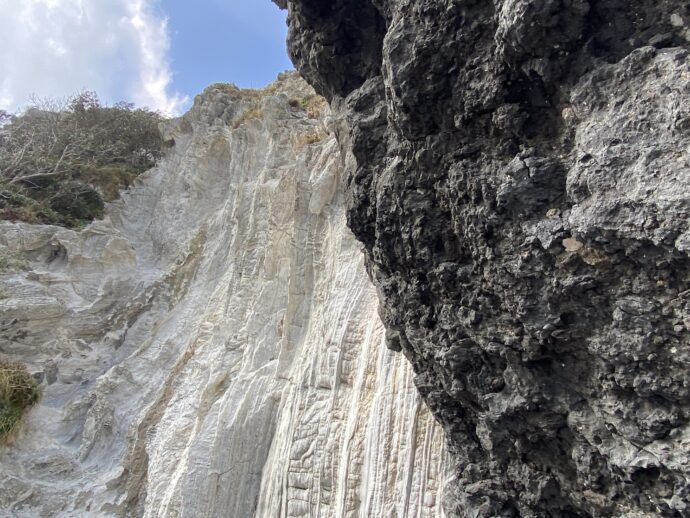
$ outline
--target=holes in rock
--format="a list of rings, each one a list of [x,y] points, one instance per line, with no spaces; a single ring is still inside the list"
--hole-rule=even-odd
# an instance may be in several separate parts
[[[560,319],[562,324],[562,326],[568,327],[569,326],[574,325],[577,319],[576,314],[571,312],[565,312],[560,315]]]
[[[508,500],[503,506],[499,514],[500,518],[517,518],[521,516],[518,508],[512,500]]]
[[[655,466],[647,468],[642,468],[636,471],[631,475],[631,479],[634,483],[645,486],[650,486],[654,484],[659,478],[661,474],[660,468]]]
[[[67,258],[67,252],[65,248],[60,245],[55,247],[50,250],[49,255],[46,261],[48,264],[52,263],[56,261],[62,260]]]
[[[49,243],[37,249],[27,252],[26,256],[29,261],[36,263],[41,263],[47,266],[57,267],[66,263],[68,258],[67,249],[59,243]]]
[[[532,360],[527,361],[525,365],[532,370],[536,370],[544,374],[552,372],[553,363],[553,359],[549,357],[543,357]]]
[[[551,514],[554,518],[557,516],[561,518],[581,518],[586,517],[591,518],[591,514],[584,512],[576,512],[566,509],[559,511],[559,514]]]

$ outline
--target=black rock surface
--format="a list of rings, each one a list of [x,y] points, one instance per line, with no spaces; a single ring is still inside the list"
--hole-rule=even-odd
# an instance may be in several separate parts
[[[599,517],[690,516],[690,228],[690,3],[679,0],[288,0],[291,56],[302,75],[331,102],[348,171],[349,226],[364,245],[369,272],[378,289],[390,347],[403,352],[415,368],[419,390],[444,427],[457,462],[455,483],[447,490],[446,505],[450,514],[465,517]]]

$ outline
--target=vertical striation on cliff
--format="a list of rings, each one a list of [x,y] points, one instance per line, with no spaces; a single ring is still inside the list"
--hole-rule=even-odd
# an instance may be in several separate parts
[[[348,224],[365,248],[367,268],[377,288],[390,349],[401,350],[414,367],[418,389],[444,427],[455,459],[455,481],[447,490],[447,509],[462,517],[690,516],[690,227],[690,5],[684,0],[328,0],[289,0],[289,51],[300,72],[328,101],[341,122],[337,134],[347,166]]]
[[[447,472],[442,431],[416,392],[408,362],[387,350],[375,292],[365,273],[360,245],[346,228],[341,156],[330,130],[328,109],[318,115],[319,101],[309,86],[292,73],[262,91],[244,91],[225,84],[208,88],[184,117],[165,124],[166,157],[108,209],[108,216],[79,232],[53,227],[0,222],[0,253],[22,258],[24,268],[0,273],[0,353],[25,362],[42,382],[45,395],[12,447],[0,449],[0,514],[13,516],[290,517],[399,516],[430,518],[441,517],[439,493]]]

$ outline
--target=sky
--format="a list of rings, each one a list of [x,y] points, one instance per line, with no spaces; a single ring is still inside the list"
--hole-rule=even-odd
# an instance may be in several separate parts
[[[261,87],[271,82],[279,72],[292,68],[285,49],[286,32],[285,15],[269,0],[0,0],[0,108],[14,112],[26,106],[29,96],[63,98],[84,89],[96,91],[105,102],[127,101],[172,115],[180,114],[189,107],[194,96],[213,82],[231,82],[243,87]]]

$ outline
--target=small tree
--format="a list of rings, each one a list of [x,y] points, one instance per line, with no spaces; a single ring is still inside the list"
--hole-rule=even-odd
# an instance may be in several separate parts
[[[21,115],[0,114],[0,189],[0,218],[62,224],[71,227],[100,216],[103,209],[103,200],[116,198],[121,187],[127,187],[134,177],[154,165],[161,155],[162,142],[158,127],[162,117],[159,113],[137,108],[127,103],[120,103],[112,107],[103,106],[95,92],[84,91],[66,100],[33,98],[28,109]],[[19,206],[11,200],[20,200]]]

